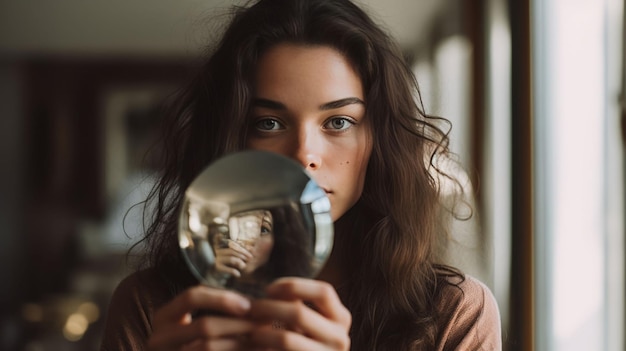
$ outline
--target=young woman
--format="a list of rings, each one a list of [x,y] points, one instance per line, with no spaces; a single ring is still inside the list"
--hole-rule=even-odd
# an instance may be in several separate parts
[[[500,350],[500,316],[493,296],[482,283],[436,261],[435,242],[444,233],[439,192],[440,179],[451,177],[439,170],[433,160],[447,155],[447,135],[436,125],[442,120],[427,116],[421,111],[416,81],[394,42],[364,12],[348,0],[261,0],[236,11],[228,28],[191,86],[179,97],[165,144],[167,163],[151,200],[155,201],[156,213],[145,238],[150,245],[150,267],[133,274],[120,284],[111,302],[102,350]],[[185,189],[204,167],[223,155],[242,149],[270,150],[299,161],[329,196],[335,227],[335,243],[332,254],[317,279],[282,278],[267,287],[267,298],[250,300],[236,293],[197,285],[179,255],[176,230],[180,204]],[[195,311],[209,309],[219,314],[191,318]]]

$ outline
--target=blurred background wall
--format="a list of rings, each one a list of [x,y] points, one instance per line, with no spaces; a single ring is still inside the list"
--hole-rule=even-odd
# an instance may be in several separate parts
[[[358,1],[398,39],[418,79],[426,112],[452,120],[451,145],[465,170],[456,170],[471,191],[475,214],[469,222],[452,221],[453,240],[444,248],[447,260],[487,283],[495,293],[502,315],[505,350],[624,350],[623,146],[620,133],[623,110],[624,58],[623,0],[521,0],[362,0]],[[141,253],[141,245],[129,256],[128,249],[140,239],[142,229],[141,202],[153,183],[154,160],[145,156],[157,136],[159,107],[164,98],[188,81],[210,41],[218,35],[226,10],[234,2],[226,0],[146,1],[0,0],[0,283],[0,350],[98,350],[108,301],[116,283],[132,270],[134,261]]]

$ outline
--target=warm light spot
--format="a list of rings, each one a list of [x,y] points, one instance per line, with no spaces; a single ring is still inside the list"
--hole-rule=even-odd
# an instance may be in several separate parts
[[[91,302],[85,302],[78,307],[78,313],[82,314],[86,317],[90,324],[98,320],[99,316],[99,309],[97,305]]]
[[[179,244],[181,249],[187,249],[190,245],[191,243],[188,237],[187,232],[185,232],[181,234],[183,235],[179,235]]]
[[[89,322],[86,316],[82,314],[78,313],[74,313],[68,317],[68,319],[63,329],[63,334],[66,339],[70,341],[77,341],[81,339],[88,327]]]

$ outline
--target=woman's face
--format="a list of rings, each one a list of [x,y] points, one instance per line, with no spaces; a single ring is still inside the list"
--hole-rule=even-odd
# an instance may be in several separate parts
[[[290,157],[303,165],[315,180],[326,192],[330,200],[332,219],[336,220],[355,204],[362,192],[367,165],[372,149],[371,127],[365,116],[365,103],[362,82],[344,56],[330,47],[281,44],[272,48],[261,57],[256,71],[253,100],[249,118],[250,129],[246,145],[250,148],[270,151]]]

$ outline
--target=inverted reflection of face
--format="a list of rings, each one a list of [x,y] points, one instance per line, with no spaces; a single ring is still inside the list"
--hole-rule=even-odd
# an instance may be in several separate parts
[[[323,190],[300,165],[274,152],[248,150],[224,157],[205,169],[187,189],[179,222],[179,244],[184,257],[195,275],[202,283],[210,286],[235,290],[247,295],[258,297],[264,296],[265,287],[276,278],[288,276],[313,278],[319,271],[330,253],[333,241],[333,225],[331,217],[331,203]]]
[[[253,258],[244,270],[246,273],[250,273],[267,262],[270,256],[274,241],[273,234],[273,226],[271,214],[269,211],[264,211],[264,215],[262,216],[260,230],[260,235],[256,242],[252,252]]]
[[[231,217],[230,221],[231,231],[231,239],[250,253],[251,257],[242,269],[242,273],[251,273],[268,261],[274,243],[273,234],[273,224],[271,212],[264,210],[259,210],[249,212]]]

